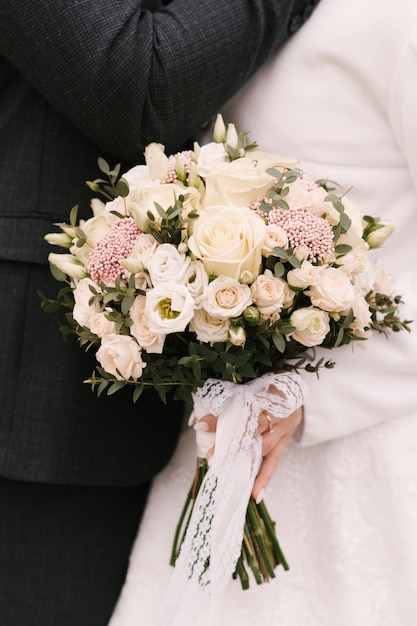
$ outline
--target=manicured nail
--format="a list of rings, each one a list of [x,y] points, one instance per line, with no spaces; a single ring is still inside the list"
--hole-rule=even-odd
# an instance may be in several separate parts
[[[202,421],[201,422],[197,422],[193,427],[196,431],[208,431],[209,429],[209,427],[207,423]]]
[[[265,491],[263,488],[259,493],[256,499],[256,504],[259,504],[263,499],[265,495]]]

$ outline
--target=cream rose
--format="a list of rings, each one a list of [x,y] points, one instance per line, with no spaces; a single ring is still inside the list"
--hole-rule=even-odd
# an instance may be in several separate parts
[[[249,208],[217,207],[206,208],[200,218],[195,221],[192,234],[188,242],[190,251],[202,261],[208,274],[217,276],[224,275],[239,280],[243,272],[247,271],[251,272],[254,278],[259,274],[262,260],[261,249],[265,238],[266,226],[263,220]]]
[[[179,284],[183,284],[187,283],[188,269],[191,261],[189,257],[180,253],[173,245],[166,243],[159,246],[147,263],[147,269],[151,278],[152,284],[155,286],[162,283],[173,282]]]
[[[212,344],[218,342],[226,342],[230,325],[230,321],[227,319],[210,316],[204,309],[199,309],[194,312],[194,315],[190,322],[190,330],[194,332],[198,340],[203,342]]]
[[[89,327],[92,333],[101,338],[106,335],[113,334],[117,333],[116,323],[106,318],[106,312],[93,312],[90,318]]]
[[[329,317],[328,313],[319,309],[313,307],[299,308],[291,314],[290,321],[291,325],[297,329],[292,333],[292,337],[301,344],[307,347],[317,346],[321,344],[330,330]]]
[[[264,315],[268,315],[272,313],[281,311],[287,295],[286,288],[286,282],[280,278],[274,276],[270,270],[265,270],[265,274],[259,275],[251,287],[250,290],[252,301],[257,307],[260,313]]]
[[[184,331],[187,325],[193,317],[195,305],[194,300],[186,287],[183,285],[167,283],[161,283],[160,285],[148,291],[146,295],[146,302],[144,312],[148,320],[149,330],[154,333],[165,333],[165,334]]]
[[[230,319],[238,316],[242,314],[245,308],[251,304],[251,298],[250,289],[247,285],[241,284],[235,279],[225,276],[220,276],[210,283],[200,301],[201,306],[205,309],[210,316]]]
[[[288,237],[284,229],[276,224],[268,224],[266,228],[266,233],[262,248],[262,255],[267,257],[273,254],[273,249],[277,247],[285,249],[289,248],[288,247]]]
[[[136,297],[134,302],[130,309],[129,314],[132,321],[132,324],[130,328],[130,334],[136,339],[138,343],[146,352],[160,354],[162,353],[166,334],[153,332],[150,329],[148,319],[145,313],[146,296],[140,295]]]
[[[101,345],[96,354],[96,358],[105,371],[112,375],[119,380],[130,380],[128,379],[138,380],[142,375],[146,363],[142,360],[140,347],[134,339],[126,335],[121,335],[115,334],[113,335],[106,335],[102,338]]]
[[[200,175],[205,179],[206,193],[203,202],[204,207],[223,204],[227,205],[242,206],[248,205],[265,196],[267,191],[271,186],[274,179],[266,170],[273,167],[284,167],[294,165],[297,161],[290,158],[258,151],[251,151],[247,156],[230,161],[221,159],[218,149],[211,149],[216,156],[211,165],[207,167],[207,160],[203,166],[204,152],[202,147],[199,157],[197,169]]]
[[[287,275],[287,282],[293,289],[300,290],[306,289],[308,287],[318,283],[320,274],[323,270],[323,266],[315,266],[306,259],[301,265],[301,267],[289,271]]]
[[[352,250],[342,257],[338,257],[337,262],[341,270],[349,276],[354,276],[364,272],[368,272],[370,267],[370,263],[369,258],[365,250],[361,248],[353,248]]]
[[[340,312],[345,310],[352,306],[355,295],[353,286],[344,272],[337,268],[325,268],[320,274],[318,283],[311,286],[305,293],[309,296],[311,301],[314,306],[329,312]]]

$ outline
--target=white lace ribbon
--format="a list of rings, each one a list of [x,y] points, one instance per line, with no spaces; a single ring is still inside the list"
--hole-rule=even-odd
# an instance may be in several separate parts
[[[218,416],[215,453],[196,500],[186,536],[172,576],[171,583],[162,602],[160,613],[154,622],[155,626],[184,626],[201,622],[202,611],[209,616],[220,598],[222,591],[230,580],[240,554],[247,507],[262,457],[261,450],[261,438],[255,434],[260,413],[264,410],[277,419],[288,417],[295,409],[302,405],[306,394],[306,385],[296,372],[268,373],[242,386],[210,378],[194,395],[194,412],[197,420],[210,412]],[[270,392],[272,386],[275,392]]]

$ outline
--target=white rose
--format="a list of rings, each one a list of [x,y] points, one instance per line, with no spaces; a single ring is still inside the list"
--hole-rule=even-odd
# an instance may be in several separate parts
[[[140,295],[136,297],[134,302],[129,311],[129,315],[133,323],[130,329],[130,333],[137,341],[142,348],[146,350],[146,352],[160,354],[162,353],[165,340],[165,333],[155,333],[150,330],[148,319],[145,313],[146,296]]]
[[[194,300],[186,287],[182,285],[167,283],[161,283],[160,285],[148,291],[146,295],[145,314],[147,317],[150,331],[156,333],[166,333],[183,332],[193,316],[195,305]]]
[[[206,191],[203,203],[204,207],[221,204],[239,206],[249,205],[258,199],[264,197],[267,191],[272,185],[274,178],[265,171],[269,168],[287,166],[297,162],[289,158],[257,151],[251,151],[247,156],[230,161],[213,163],[211,167],[198,167],[199,174],[205,179]],[[198,160],[200,166],[201,153]]]
[[[101,341],[101,345],[96,354],[96,358],[105,371],[112,375],[119,380],[139,379],[142,375],[146,363],[142,360],[140,347],[134,339],[126,335],[116,335],[105,335]]]
[[[361,273],[368,271],[370,267],[370,263],[368,255],[364,249],[360,248],[354,248],[343,256],[337,258],[337,263],[340,267],[341,270],[350,276],[354,276]]]
[[[333,312],[340,312],[347,309],[352,305],[355,295],[353,286],[344,272],[337,268],[326,268],[319,274],[319,280],[316,284],[311,286],[305,293],[309,296],[313,305],[326,311]]]
[[[71,254],[50,253],[48,256],[48,260],[50,264],[58,268],[62,272],[72,278],[78,280],[82,279],[87,276],[87,271],[83,263],[76,258]]]
[[[186,285],[191,295],[196,299],[203,294],[207,287],[209,283],[209,278],[204,267],[204,264],[200,261],[192,261],[187,269],[186,278]]]
[[[101,338],[107,335],[112,334],[116,334],[117,332],[116,324],[108,319],[105,312],[93,312],[90,318],[89,327],[92,333]]]
[[[198,340],[205,343],[213,344],[217,342],[224,342],[227,340],[230,323],[229,319],[220,318],[211,316],[203,309],[199,309],[194,312],[194,315],[190,322],[190,330],[196,334]]]
[[[98,286],[89,278],[84,278],[78,282],[73,290],[74,300],[75,301],[72,314],[75,321],[82,326],[91,329],[91,320],[94,314],[97,314],[100,310],[98,305],[93,306],[88,303],[94,295],[90,288],[93,287],[95,292],[99,291]]]
[[[254,283],[251,286],[250,291],[253,303],[257,305],[259,312],[264,315],[268,315],[275,312],[279,312],[282,310],[284,301],[287,295],[286,288],[286,282],[282,279],[274,276],[270,270],[265,270],[264,274],[258,276]]]
[[[273,254],[273,249],[276,247],[287,249],[288,247],[288,238],[286,233],[283,228],[282,228],[276,224],[268,224],[266,228],[266,233],[262,248],[262,255],[267,257]]]
[[[207,274],[216,276],[225,275],[239,280],[243,272],[248,271],[255,277],[259,274],[262,260],[261,249],[265,237],[266,225],[260,217],[248,208],[222,207],[210,207],[196,220],[193,226],[193,233],[188,242],[190,251],[204,263]]]
[[[245,308],[251,304],[251,298],[250,289],[247,285],[241,284],[235,279],[225,276],[220,276],[209,284],[200,302],[201,306],[205,309],[210,316],[230,319],[238,316],[242,314]]]
[[[287,275],[287,281],[290,286],[291,287],[298,290],[302,290],[312,285],[317,284],[320,274],[323,269],[321,266],[315,266],[307,260],[304,260],[300,267],[289,271]]]
[[[191,261],[189,257],[180,253],[173,245],[166,243],[159,246],[147,263],[147,269],[151,278],[152,284],[155,286],[161,283],[174,282],[178,284],[185,284],[187,281],[187,272]]]
[[[330,330],[329,317],[327,312],[311,307],[308,307],[295,310],[290,317],[290,323],[297,329],[292,333],[292,337],[299,343],[307,347],[317,346],[321,344]]]
[[[366,338],[372,334],[372,330],[370,329],[371,319],[371,312],[363,294],[359,290],[355,290],[355,297],[351,307],[353,309],[354,319],[350,326],[355,331],[355,335]],[[344,313],[345,314],[349,313],[347,309]]]

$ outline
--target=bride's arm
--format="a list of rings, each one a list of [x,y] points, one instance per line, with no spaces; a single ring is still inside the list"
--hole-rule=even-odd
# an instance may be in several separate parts
[[[247,81],[273,51],[283,43],[295,28],[307,18],[306,7],[315,4],[305,0],[175,0],[156,12],[144,10],[145,3],[138,0],[38,0],[20,0],[16,2],[0,0],[0,53],[58,110],[87,136],[102,148],[127,160],[142,161],[144,148],[151,140],[165,143],[168,153],[179,147]]]

